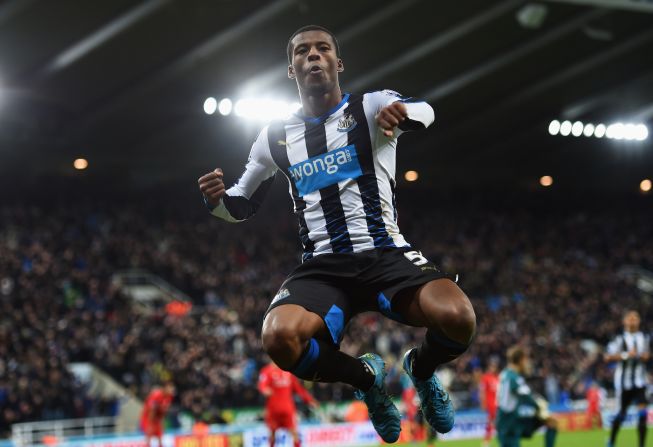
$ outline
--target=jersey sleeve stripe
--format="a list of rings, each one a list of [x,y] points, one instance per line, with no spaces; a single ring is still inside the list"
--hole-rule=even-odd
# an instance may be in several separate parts
[[[417,100],[405,101],[400,101],[405,104],[408,114],[408,118],[398,126],[403,131],[420,130],[425,128],[432,124],[434,120],[434,112],[432,107],[428,103]]]
[[[225,195],[223,198],[224,205],[226,209],[233,218],[240,221],[247,219],[252,216],[257,212],[272,184],[276,175],[273,176],[262,182],[249,199],[245,197]]]

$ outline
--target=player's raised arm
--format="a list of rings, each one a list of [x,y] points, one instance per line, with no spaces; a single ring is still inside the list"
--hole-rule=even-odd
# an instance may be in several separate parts
[[[296,377],[292,375],[292,386],[293,392],[299,396],[305,403],[311,406],[317,406],[317,402],[313,396],[304,388]]]
[[[259,135],[252,147],[245,171],[236,184],[229,189],[225,189],[222,170],[218,168],[211,172],[199,178],[198,183],[206,204],[212,215],[233,223],[243,221],[254,215],[258,210],[264,199],[273,181],[277,168],[271,157],[267,139],[267,126]]]
[[[378,111],[375,117],[378,126],[386,137],[398,136],[405,131],[424,129],[434,122],[434,112],[432,107],[426,102],[412,98],[407,98],[402,96],[398,93],[390,90],[385,90],[372,93],[370,100],[374,102],[374,106]]]

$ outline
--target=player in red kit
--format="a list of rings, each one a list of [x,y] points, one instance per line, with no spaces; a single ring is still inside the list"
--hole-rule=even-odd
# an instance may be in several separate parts
[[[426,442],[426,447],[434,447],[437,434],[424,419],[422,412],[419,406],[419,402],[416,390],[410,381],[404,388],[402,392],[402,399],[404,406],[404,410],[405,418],[408,423],[408,433],[405,440],[411,442],[422,440]]]
[[[146,399],[141,416],[141,420],[140,424],[142,429],[146,436],[146,445],[150,447],[151,443],[151,438],[154,437],[158,440],[158,446],[162,447],[163,424],[163,420],[174,398],[175,387],[172,381],[166,381],[162,388],[155,388],[151,391]]]
[[[274,447],[276,430],[282,428],[287,429],[293,437],[294,447],[300,447],[300,439],[297,431],[296,408],[293,395],[298,394],[302,400],[313,407],[317,406],[317,402],[299,382],[297,378],[289,372],[282,370],[275,363],[271,362],[260,370],[258,389],[266,398],[265,421],[270,431],[270,446]]]
[[[408,423],[409,428],[407,438],[408,441],[415,441],[418,437],[418,425],[417,418],[419,407],[418,401],[416,401],[417,397],[417,392],[412,384],[407,384],[402,391],[402,401],[404,405],[404,410],[405,418]]]
[[[596,423],[598,429],[602,427],[601,411],[602,391],[600,387],[594,382],[592,382],[587,391],[586,396],[588,406],[586,411],[588,428],[593,429]]]
[[[494,428],[494,422],[496,418],[497,410],[497,392],[499,381],[498,366],[498,362],[495,358],[489,361],[488,369],[481,377],[479,387],[480,394],[481,408],[488,413],[488,422],[487,422],[483,445],[486,447],[489,446],[492,436]]]

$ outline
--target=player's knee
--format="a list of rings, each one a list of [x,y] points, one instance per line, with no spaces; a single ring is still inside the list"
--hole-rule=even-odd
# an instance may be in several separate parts
[[[289,326],[281,325],[264,325],[262,332],[262,340],[263,348],[274,362],[281,368],[285,370],[291,370],[301,355],[305,342],[302,341],[297,330]]]
[[[447,306],[444,310],[437,315],[437,324],[440,330],[451,339],[462,344],[469,344],[476,331],[476,316],[472,305],[468,298],[463,293],[462,297],[451,300],[451,305]]]
[[[427,320],[429,328],[445,336],[449,339],[463,345],[469,345],[476,330],[476,316],[471,302],[462,290],[454,283],[450,281],[432,281],[419,291],[420,306]]]

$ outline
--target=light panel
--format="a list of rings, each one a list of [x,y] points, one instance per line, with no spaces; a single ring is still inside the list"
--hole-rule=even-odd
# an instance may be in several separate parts
[[[609,139],[631,141],[643,141],[647,139],[649,135],[648,127],[642,123],[626,123],[618,122],[607,125],[602,123],[595,124],[593,123],[585,123],[577,121],[572,124],[569,120],[561,122],[554,119],[549,123],[548,130],[549,134],[553,136],[558,135],[580,137],[580,136],[601,138],[605,137]]]

